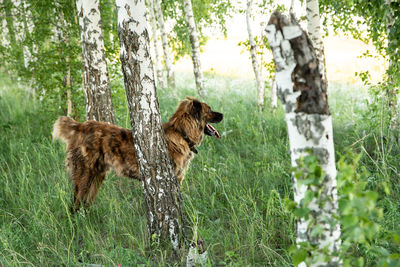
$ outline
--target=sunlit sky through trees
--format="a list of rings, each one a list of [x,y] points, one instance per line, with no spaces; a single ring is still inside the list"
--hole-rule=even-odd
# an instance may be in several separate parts
[[[213,71],[219,74],[237,77],[250,78],[254,78],[254,73],[251,66],[250,53],[237,44],[248,39],[245,14],[235,14],[227,23],[228,32],[227,39],[221,33],[211,30],[209,41],[202,51],[201,58],[204,72]],[[354,74],[357,72],[369,71],[373,82],[375,83],[380,81],[386,69],[386,63],[380,58],[366,58],[361,55],[368,50],[374,52],[374,47],[342,34],[334,36],[332,31],[329,36],[324,38],[325,49],[328,78],[331,81],[360,82],[360,79]],[[253,12],[254,16],[253,25],[253,31],[254,35],[260,36],[263,27],[260,25],[268,22],[269,16],[260,15],[259,8],[254,5]],[[192,64],[191,59],[188,56],[175,63],[177,71],[192,72]],[[299,1],[295,1],[297,4],[294,9],[297,17],[305,16],[305,7],[300,5]],[[266,60],[271,60],[272,58],[269,52],[265,54]],[[307,23],[302,20],[301,25],[305,28]],[[245,4],[241,3],[241,8],[245,9]]]

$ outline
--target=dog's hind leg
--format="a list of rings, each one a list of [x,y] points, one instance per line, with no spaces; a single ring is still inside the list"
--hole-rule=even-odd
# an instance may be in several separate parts
[[[74,182],[74,192],[73,205],[72,210],[74,211],[78,211],[81,205],[84,204],[85,205],[87,201],[87,196],[88,194],[91,181],[91,178],[88,170],[87,170],[81,175],[73,177],[72,178]]]
[[[86,200],[88,204],[92,204],[94,199],[98,192],[100,187],[106,176],[106,174],[105,172],[95,176],[91,181],[91,184],[89,189],[88,192]]]
[[[106,176],[106,172],[104,171],[98,173],[91,170],[86,169],[83,174],[79,179],[74,179],[75,186],[74,191],[74,203],[73,203],[75,210],[79,209],[80,205],[88,206],[93,203],[93,201],[98,192],[99,189]]]
[[[73,199],[71,209],[71,213],[78,211],[82,203],[84,204],[85,200],[84,196],[87,195],[87,190],[88,184],[90,180],[90,171],[88,167],[85,163],[85,158],[82,156],[80,148],[73,148],[68,152],[66,161],[66,165],[69,172],[74,185],[73,194]]]
[[[73,193],[72,202],[70,208],[70,210],[71,214],[72,214],[79,210],[80,204],[80,203],[81,202],[77,201],[77,197],[75,196],[77,196],[78,188],[75,184],[74,186],[74,190]]]

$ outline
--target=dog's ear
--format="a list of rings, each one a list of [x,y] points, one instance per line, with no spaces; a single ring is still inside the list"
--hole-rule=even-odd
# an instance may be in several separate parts
[[[193,99],[192,104],[191,113],[196,119],[200,120],[201,116],[202,106],[201,102],[197,101],[199,100]]]

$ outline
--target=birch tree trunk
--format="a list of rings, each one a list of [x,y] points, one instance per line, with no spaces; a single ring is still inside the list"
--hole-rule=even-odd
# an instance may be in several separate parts
[[[203,74],[201,69],[200,52],[198,34],[195,23],[192,6],[191,0],[183,0],[185,17],[189,32],[192,54],[193,67],[196,84],[196,86],[199,96],[204,96],[204,81]]]
[[[126,93],[129,107],[134,142],[147,211],[148,226],[151,240],[156,236],[159,241],[169,238],[175,251],[181,246],[181,240],[185,237],[183,212],[181,205],[181,196],[179,184],[172,167],[168,152],[164,133],[162,126],[155,86],[153,68],[149,52],[149,40],[147,24],[145,17],[146,9],[144,0],[131,1],[127,0],[116,0],[118,19],[118,33],[120,41],[121,51],[120,55],[124,77]]]
[[[7,29],[8,35],[9,33],[10,44],[15,44],[16,42],[16,40],[14,28],[14,24],[12,10],[14,6],[11,0],[3,0],[2,5],[3,3],[4,9],[5,18]]]
[[[165,29],[165,25],[163,13],[161,7],[161,0],[148,0],[150,1],[154,1],[155,7],[155,13],[158,23],[158,24],[161,34],[162,43],[164,55],[164,60],[167,72],[167,76],[168,86],[174,88],[175,88],[175,77],[173,69],[172,64],[169,46],[168,41],[168,36]]]
[[[99,5],[99,0],[77,0],[77,7],[80,27],[81,29],[82,55],[84,84],[85,90],[87,119],[107,122],[111,123],[115,123],[114,113],[112,103],[109,78],[105,56],[103,33],[101,26],[101,19]]]
[[[19,31],[18,27],[19,23],[13,19],[17,17],[19,17],[14,15],[15,10],[15,6],[12,0],[4,0],[3,5],[4,3],[4,9],[6,17],[5,16],[7,27],[7,28],[10,40],[11,49],[11,53],[13,57],[13,59],[15,59],[17,63],[16,65],[20,65],[24,64],[24,53],[20,41],[18,37],[18,31]]]
[[[2,46],[9,46],[9,41],[7,37],[8,33],[6,15],[5,11],[6,7],[6,4],[4,0],[0,0],[0,6],[4,7],[0,10],[0,24],[1,29],[0,33],[1,43]]]
[[[294,12],[294,0],[291,0],[290,3],[289,12],[292,13]]]
[[[12,1],[15,7],[14,14],[15,22],[14,20],[15,34],[16,40],[18,45],[21,46],[21,57],[25,70],[27,70],[29,61],[28,49],[27,48],[24,44],[25,37],[25,33],[23,21],[24,20],[23,15],[21,11],[23,10],[23,5],[20,0],[14,0]]]
[[[292,16],[291,22],[278,12],[274,12],[271,17],[266,29],[268,41],[273,53],[276,70],[276,80],[278,93],[286,113],[285,118],[288,130],[292,166],[297,168],[299,157],[307,155],[309,150],[317,157],[325,175],[323,182],[317,187],[306,188],[303,183],[300,187],[296,178],[292,175],[294,182],[294,199],[299,205],[308,190],[319,193],[320,198],[313,198],[308,207],[310,211],[308,220],[300,219],[297,223],[297,243],[308,242],[315,246],[321,251],[326,247],[332,256],[338,252],[340,244],[340,227],[339,222],[335,223],[334,215],[338,213],[336,174],[332,126],[332,121],[327,100],[327,85],[323,80],[323,71],[319,67],[318,59],[310,40]],[[327,262],[314,262],[308,266],[341,266],[338,257],[334,256]],[[320,234],[315,234],[316,230],[321,230]],[[304,262],[300,265],[305,266]]]
[[[0,13],[1,18],[0,21],[2,30],[1,33],[1,46],[3,46],[5,48],[9,48],[11,45],[10,40],[10,36],[8,28],[7,19],[6,20],[7,15],[6,10],[7,9],[6,5],[6,1],[2,0],[0,0],[0,5],[4,7],[3,8]],[[9,66],[8,68],[9,63],[4,59],[4,70],[9,76]],[[2,59],[6,56],[4,55],[0,55]]]
[[[31,6],[27,3],[23,2],[21,2],[20,6],[22,18],[24,46],[24,64],[26,69],[32,74],[33,70],[28,68],[30,67],[29,66],[33,60],[33,56],[35,48],[34,49],[34,44],[31,37],[33,31],[32,14],[31,9],[30,11]],[[32,86],[32,77],[30,83]],[[31,87],[30,90],[34,90]]]
[[[393,74],[388,75],[388,87],[386,92],[388,100],[389,111],[390,121],[390,126],[393,131],[398,127],[399,121],[398,115],[399,115],[398,107],[397,102],[398,93],[399,89],[395,85],[393,78]],[[388,47],[390,44],[391,40],[389,39],[389,35],[392,27],[395,22],[394,17],[394,13],[391,7],[392,0],[386,0],[386,3],[388,11],[386,17],[386,31],[388,39]],[[393,60],[389,57],[389,70],[393,69]]]
[[[257,86],[257,103],[260,109],[264,109],[264,81],[263,81],[260,69],[257,58],[257,46],[254,40],[254,37],[252,31],[251,24],[252,6],[253,0],[248,0],[247,2],[246,19],[248,35],[249,36],[250,50],[252,60],[253,72],[254,70]]]
[[[327,76],[325,66],[325,58],[324,47],[321,34],[320,18],[319,11],[319,5],[318,0],[307,0],[306,3],[307,30],[315,51],[319,64],[319,68],[322,75],[322,81],[327,84]]]
[[[159,48],[158,41],[159,38],[157,28],[157,23],[155,18],[154,9],[154,4],[153,0],[147,0],[148,7],[149,13],[148,12],[150,23],[151,23],[154,52],[155,58],[154,62],[155,64],[155,69],[157,76],[157,83],[158,87],[162,88],[166,88],[165,87],[163,76],[163,72]]]
[[[71,76],[70,59],[67,52],[65,55],[63,50],[61,56],[66,58],[65,59],[65,64],[67,69],[65,74],[64,77],[64,85],[66,90],[67,98],[67,116],[71,118],[72,112],[71,87]],[[69,44],[69,40],[68,29],[66,21],[65,20],[64,13],[60,8],[59,15],[59,20],[56,27],[55,28],[56,33],[58,36],[58,40],[59,42],[63,42],[67,47]]]
[[[276,82],[276,78],[274,77],[272,82],[271,95],[271,101],[270,105],[272,109],[276,109],[277,107],[277,93]]]

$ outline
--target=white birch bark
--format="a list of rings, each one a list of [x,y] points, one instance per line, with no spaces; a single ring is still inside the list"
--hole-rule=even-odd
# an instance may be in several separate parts
[[[77,7],[79,20],[79,24],[81,29],[82,55],[84,83],[86,100],[86,107],[87,119],[101,121],[105,121],[111,123],[115,122],[114,114],[111,97],[110,84],[105,55],[103,33],[101,25],[101,20],[99,4],[99,0],[77,0]]]
[[[6,16],[4,11],[4,15],[2,11],[2,16],[3,18],[1,20],[1,30],[2,28],[1,37],[1,42],[4,47],[8,47],[10,45],[10,41],[8,37],[9,34],[7,26],[7,20],[5,18]],[[0,2],[1,5],[4,3]]]
[[[67,95],[67,116],[70,117],[71,117],[72,113],[72,104],[71,85],[71,73],[70,60],[69,56],[66,56],[65,59],[66,63],[67,71],[65,75],[65,84]],[[68,44],[68,35],[66,35],[65,40]]]
[[[390,31],[393,26],[394,22],[394,15],[393,11],[391,7],[391,4],[392,0],[385,0],[387,7],[388,11],[386,17],[386,24],[387,22],[386,31],[388,38],[389,36]],[[389,68],[391,67],[393,63],[391,58],[389,56]],[[391,79],[393,79],[392,77]],[[389,43],[389,40],[388,41]]]
[[[393,75],[388,75],[388,87],[389,87],[386,91],[388,101],[390,120],[390,126],[393,131],[398,127],[399,121],[398,114],[399,116],[398,105],[398,96],[399,88],[396,87],[393,79]],[[388,41],[388,46],[392,40],[389,40],[389,34],[395,22],[394,17],[394,13],[391,7],[392,0],[385,0],[387,7],[386,7],[388,11],[386,17],[386,30]],[[389,55],[389,63],[388,70],[392,69],[393,65],[392,59]]]
[[[155,86],[153,68],[149,50],[149,39],[147,23],[145,17],[146,9],[144,0],[131,1],[127,0],[116,0],[118,19],[118,32],[120,40],[121,50],[120,55],[124,77],[125,86],[129,108],[134,142],[147,211],[147,217],[150,239],[157,237],[159,241],[169,239],[176,252],[180,247],[181,239],[185,237],[184,228],[184,220],[182,211],[180,187],[174,173],[168,152],[164,133],[162,126]]]
[[[32,25],[28,26],[27,16],[31,14],[30,10],[26,6],[25,8],[25,3],[20,0],[15,0],[11,2],[13,2],[15,6],[14,14],[14,18],[16,18],[15,22],[16,36],[17,40],[22,46],[24,67],[28,70],[29,64],[32,60],[32,51],[27,43],[29,36],[32,31]]]
[[[66,89],[67,97],[67,117],[71,117],[72,113],[72,109],[71,88],[71,74],[70,59],[68,54],[66,52],[65,57],[65,61],[67,70],[64,76],[64,84]],[[59,36],[59,40],[63,42],[67,45],[69,44],[69,37],[67,29],[67,24],[65,20],[63,11],[61,9],[59,14],[60,16],[59,23],[57,24],[56,31]],[[66,32],[63,32],[63,28],[64,30]]]
[[[208,254],[206,245],[204,241],[200,238],[198,236],[197,226],[194,226],[193,231],[193,236],[186,259],[186,267],[190,267],[203,266],[207,263]]]
[[[23,3],[21,3],[21,0],[15,0],[11,1],[8,1],[10,6],[10,13],[5,16],[12,16],[11,20],[13,21],[13,25],[11,25],[13,28],[13,32],[15,40],[15,45],[19,47],[18,52],[17,59],[21,65],[22,63],[25,69],[27,69],[31,58],[28,47],[24,44],[25,42],[26,34],[24,22],[25,18],[23,13],[24,13]]]
[[[170,50],[168,42],[168,35],[165,28],[165,25],[163,13],[161,7],[161,0],[148,0],[150,1],[154,1],[155,9],[155,13],[161,34],[162,43],[164,56],[164,60],[167,72],[167,76],[168,86],[174,88],[175,88],[175,75],[173,69],[171,57]]]
[[[152,38],[154,51],[155,61],[154,59],[155,70],[157,78],[156,84],[158,85],[157,87],[161,88],[165,88],[165,86],[163,78],[163,71],[161,62],[160,51],[158,42],[159,38],[156,19],[155,20],[154,8],[154,4],[153,0],[146,0],[149,12],[148,13],[149,19],[151,24],[152,32]]]
[[[292,13],[294,12],[294,0],[291,0],[290,5],[289,12]]]
[[[3,9],[0,14],[2,18],[1,19],[0,21],[1,25],[1,44],[4,48],[8,49],[7,48],[11,47],[11,42],[10,33],[8,29],[9,25],[8,26],[6,17],[7,15],[6,8],[4,8]],[[9,68],[8,67],[9,63],[5,60],[3,64],[4,64],[5,70],[7,74],[9,74],[8,71]],[[0,0],[0,5],[4,6],[5,7],[6,3],[4,0]]]
[[[29,50],[29,61],[32,62],[37,61],[37,57],[36,56],[38,52],[38,48],[37,44],[33,42],[32,37],[32,36],[34,29],[34,25],[32,12],[31,10],[32,6],[31,5],[27,5],[29,6],[25,7],[25,26],[27,34],[27,36],[29,39],[30,43],[28,48]],[[35,70],[30,70],[33,71]]]
[[[16,56],[16,60],[20,63],[22,64],[23,58],[22,60],[23,52],[23,51],[20,46],[19,42],[17,42],[17,35],[18,29],[17,25],[18,25],[14,20],[15,17],[14,12],[15,7],[12,0],[4,0],[3,3],[4,7],[4,11],[7,29],[8,35],[8,37],[10,41],[10,45],[12,50],[14,49],[17,51]]]
[[[385,0],[386,2],[387,7],[388,11],[386,17],[386,24],[387,22],[386,31],[388,38],[389,36],[390,31],[393,26],[394,22],[395,24],[394,17],[394,13],[391,7],[392,0]],[[389,58],[389,68],[391,67],[393,63],[391,58]]]
[[[15,30],[15,35],[17,43],[19,43],[22,47],[22,55],[24,67],[27,69],[28,68],[29,58],[29,52],[28,48],[24,45],[25,33],[23,21],[23,14],[20,14],[19,11],[24,9],[23,8],[21,3],[21,0],[14,0],[12,1],[15,7],[14,13],[14,18],[16,18],[14,22]]]
[[[276,109],[277,107],[277,95],[276,80],[274,76],[272,83],[271,94],[271,101],[270,105],[272,109]]]
[[[260,67],[257,58],[257,45],[255,42],[254,37],[252,31],[251,24],[252,8],[253,0],[248,0],[247,2],[246,19],[248,35],[249,36],[250,50],[252,60],[253,72],[254,70],[257,86],[257,102],[258,106],[262,109],[264,109],[264,82],[262,78]]]
[[[24,65],[27,70],[29,67],[29,65],[32,61],[32,59],[33,49],[27,45],[27,42],[30,38],[30,34],[31,34],[33,30],[32,25],[28,24],[28,18],[31,18],[31,12],[28,7],[26,7],[24,2],[22,2],[19,7],[22,12],[21,13],[23,29],[24,48]]]
[[[319,8],[319,4],[318,0],[307,0],[306,3],[307,30],[315,50],[315,52],[319,62],[319,67],[323,76],[322,79],[323,82],[327,83],[327,75],[325,67],[325,58],[324,47],[322,39],[321,30],[320,19]]]
[[[24,11],[24,24],[26,35],[27,41],[28,41],[26,45],[28,51],[26,55],[28,55],[28,62],[27,66],[33,62],[37,62],[38,60],[37,56],[38,54],[39,49],[37,45],[34,41],[34,38],[32,38],[32,33],[33,35],[35,24],[34,26],[34,21],[32,13],[32,4],[27,2]],[[36,98],[36,91],[39,89],[35,87],[34,79],[35,71],[34,66],[30,66],[29,72],[31,73],[30,81],[30,85],[28,90],[29,94],[31,94],[33,98]]]
[[[276,70],[276,79],[278,95],[286,112],[285,118],[288,130],[290,146],[291,162],[293,167],[297,167],[297,160],[302,156],[307,155],[307,151],[311,150],[317,157],[326,176],[320,188],[312,188],[313,191],[322,190],[321,196],[326,200],[321,204],[318,199],[314,198],[308,207],[310,211],[310,220],[301,219],[297,223],[297,243],[306,241],[317,246],[321,250],[326,247],[333,254],[338,252],[340,244],[340,229],[339,222],[333,225],[331,223],[334,219],[333,215],[338,214],[336,175],[332,126],[332,120],[327,103],[326,86],[321,80],[320,71],[318,61],[307,36],[294,19],[290,22],[278,12],[274,12],[266,29],[268,41],[273,53]],[[294,182],[294,199],[298,204],[304,197],[307,189],[304,185],[299,187],[296,178],[292,174]],[[333,257],[330,262],[320,262],[314,263],[308,266],[341,266],[338,257]],[[317,227],[322,227],[322,235],[312,236],[312,231]],[[300,266],[305,266],[304,261]]]
[[[196,83],[196,86],[199,96],[203,96],[205,94],[204,89],[204,80],[202,71],[201,67],[200,54],[200,50],[198,37],[198,33],[196,27],[191,0],[183,0],[185,17],[186,22],[188,27],[190,39],[192,54],[193,69]]]

